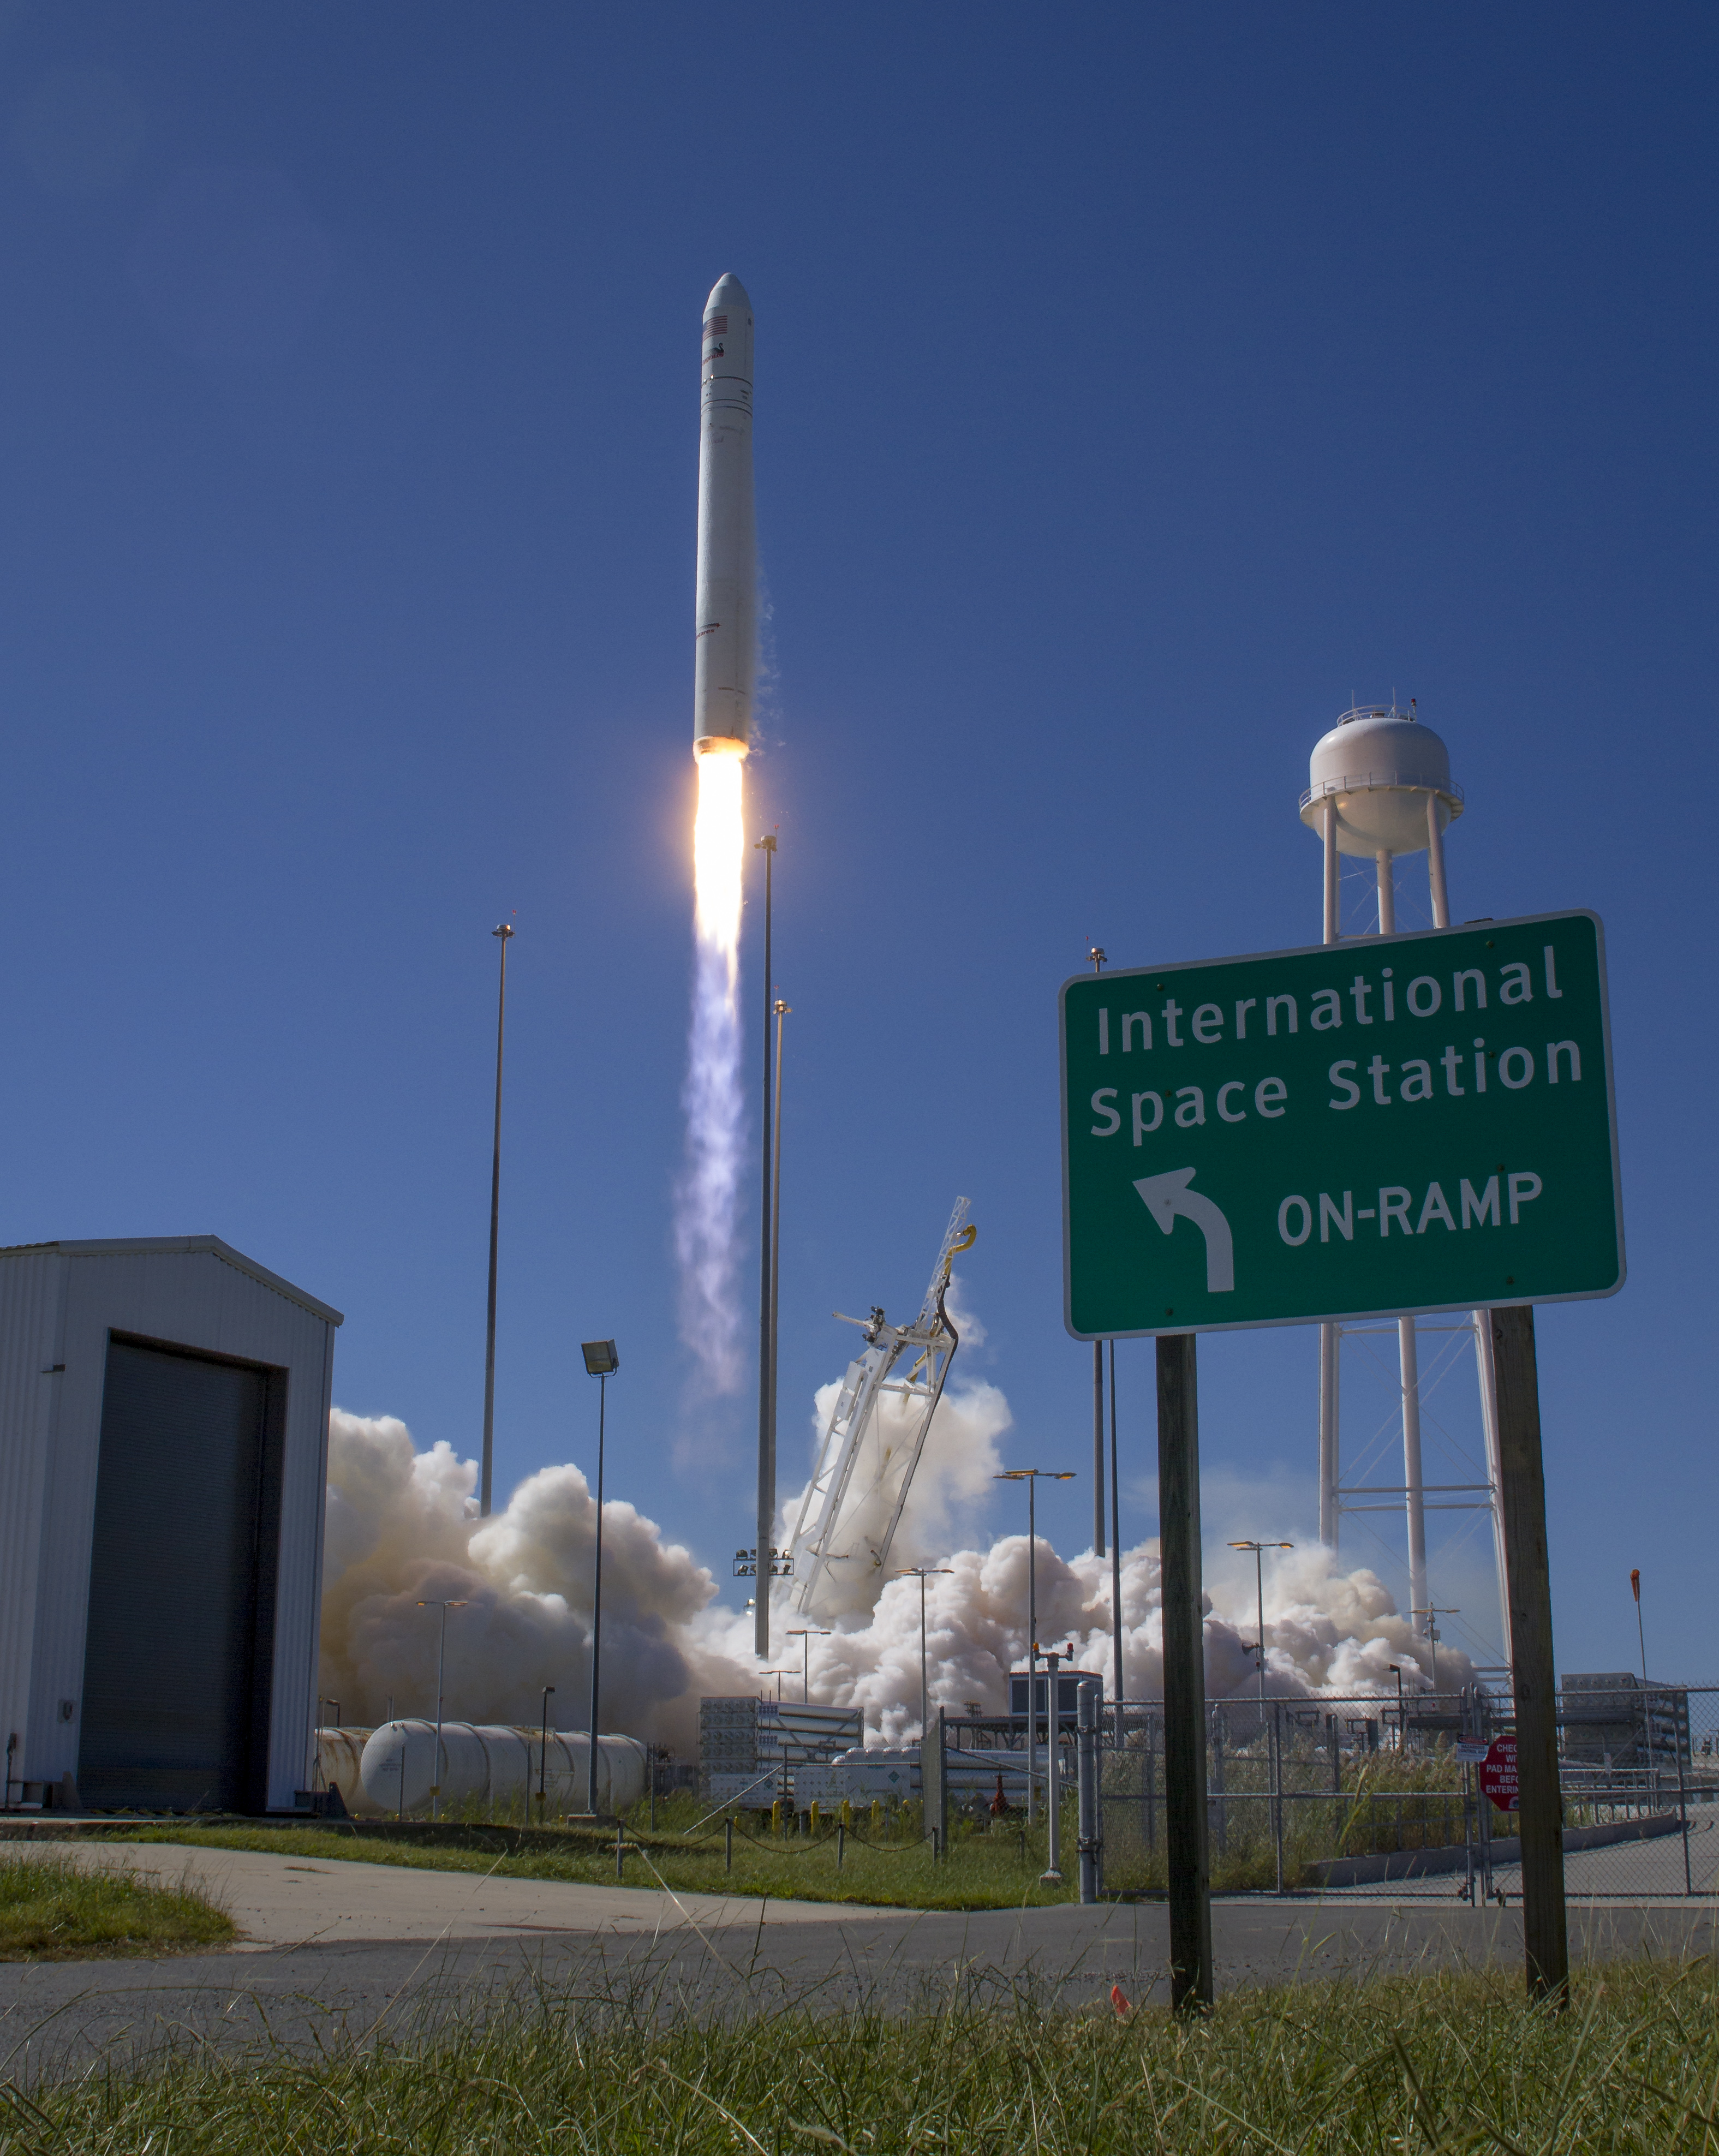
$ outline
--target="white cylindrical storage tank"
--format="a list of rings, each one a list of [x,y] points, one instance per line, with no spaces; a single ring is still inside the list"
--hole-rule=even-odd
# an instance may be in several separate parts
[[[1428,802],[1436,799],[1440,834],[1463,810],[1462,790],[1452,783],[1446,744],[1431,728],[1396,709],[1358,708],[1346,714],[1316,745],[1310,760],[1310,786],[1301,802],[1301,819],[1316,832],[1322,834],[1328,801],[1336,803],[1337,849],[1346,855],[1373,857],[1383,850],[1394,855],[1423,850],[1429,844]]]
[[[362,1759],[364,1748],[373,1731],[368,1727],[319,1727],[315,1734],[316,1763],[316,1789],[321,1794],[336,1786],[348,1812],[356,1816],[380,1816],[384,1808],[367,1795],[362,1779]]]
[[[439,1774],[436,1773],[436,1726],[433,1721],[407,1718],[378,1727],[364,1747],[361,1765],[362,1783],[372,1803],[382,1811],[410,1813],[429,1805],[433,1784],[439,1784],[439,1804],[445,1808],[470,1804],[527,1809],[542,1776],[547,1807],[559,1812],[586,1810],[588,1794],[588,1738],[585,1732],[549,1731],[546,1762],[540,1730],[522,1726],[477,1725],[443,1722]],[[598,1739],[597,1810],[611,1815],[624,1811],[646,1792],[649,1755],[643,1742],[624,1736],[603,1734]]]

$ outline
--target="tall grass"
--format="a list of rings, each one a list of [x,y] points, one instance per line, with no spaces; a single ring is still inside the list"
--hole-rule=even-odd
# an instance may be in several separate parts
[[[182,1950],[228,1943],[236,1934],[235,1925],[205,1891],[187,1878],[177,1887],[136,1878],[118,1865],[80,1866],[58,1857],[17,1856],[0,1858],[0,1959],[56,1958]]]
[[[1671,2156],[1719,2148],[1719,2023],[1711,1966],[1623,1965],[1578,1979],[1569,2013],[1528,2007],[1516,1979],[1450,1975],[1234,1994],[1201,2023],[1175,2025],[1160,2011],[1063,2013],[1024,1997],[1002,2010],[978,2004],[969,1985],[911,2016],[864,2010],[821,2017],[790,2009],[700,2022],[659,1989],[574,1999],[540,1994],[487,2014],[477,2032],[367,2043],[337,2055],[295,2056],[280,2049],[239,2061],[200,2049],[144,2073],[107,2072],[10,2094],[0,2107],[0,2149],[130,2156],[139,2151],[382,2156],[865,2156],[959,2151],[959,2156],[1169,2152],[1501,2151]]]

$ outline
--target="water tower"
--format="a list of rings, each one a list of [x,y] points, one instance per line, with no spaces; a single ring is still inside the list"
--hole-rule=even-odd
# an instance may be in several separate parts
[[[1427,855],[1431,926],[1450,925],[1443,834],[1464,808],[1462,791],[1451,781],[1447,747],[1432,729],[1419,721],[1413,701],[1406,711],[1393,706],[1352,708],[1316,744],[1310,761],[1310,784],[1299,805],[1301,819],[1323,842],[1323,942],[1343,940],[1339,902],[1341,855],[1372,859],[1375,868],[1373,921],[1360,934],[1397,933],[1395,860],[1421,851]],[[1342,1491],[1340,1476],[1339,1343],[1346,1327],[1332,1322],[1321,1327],[1319,1457],[1321,1538],[1335,1551],[1343,1511],[1395,1509],[1371,1501],[1400,1496],[1406,1515],[1412,1623],[1424,1636],[1432,1621],[1424,1532],[1428,1492],[1422,1466],[1417,1322],[1405,1317],[1397,1320],[1404,1469],[1403,1490]],[[1438,1510],[1484,1508],[1491,1514],[1506,1656],[1510,1654],[1499,1483],[1497,1430],[1491,1331],[1480,1312],[1460,1327],[1474,1332],[1489,1480],[1482,1486],[1442,1485],[1431,1492]]]

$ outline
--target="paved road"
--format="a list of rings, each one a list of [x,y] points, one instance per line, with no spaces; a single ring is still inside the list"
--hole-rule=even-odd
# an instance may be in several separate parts
[[[1163,1998],[1168,1934],[1160,1904],[973,1913],[844,1911],[821,1905],[727,1902],[719,1921],[665,1920],[662,1896],[338,1863],[268,1887],[250,1867],[287,1867],[278,1857],[157,1848],[126,1853],[176,1878],[187,1857],[247,1858],[245,1892],[256,1907],[285,1908],[301,1927],[295,1943],[256,1943],[236,1953],[151,1961],[0,1964],[0,2076],[30,2081],[109,2059],[204,2041],[239,2051],[422,2036],[455,2015],[467,2028],[500,2012],[657,2018],[800,2007],[825,2012],[864,2002],[897,2011],[964,1996],[1082,2005],[1103,2000],[1117,1981],[1137,2005]],[[1520,1964],[1520,1912],[1345,1897],[1333,1902],[1237,1901],[1214,1905],[1214,1948],[1221,1988],[1462,1965]],[[1573,1948],[1585,1960],[1644,1951],[1673,1955],[1714,1952],[1719,1922],[1711,1905],[1572,1908]],[[364,1938],[341,1927],[342,1913],[356,1907],[391,1911],[397,1924],[415,1897],[426,1908],[415,1932]],[[497,1886],[555,1897],[556,1922],[527,1921]],[[484,1899],[464,1904],[459,1933],[449,1930],[444,1896],[480,1889]],[[361,1876],[387,1871],[398,1899]]]

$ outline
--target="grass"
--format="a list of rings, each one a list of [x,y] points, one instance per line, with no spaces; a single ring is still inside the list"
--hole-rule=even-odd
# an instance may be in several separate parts
[[[690,1825],[705,1809],[685,1799],[659,1805],[658,1830],[628,1825],[623,1881],[636,1887],[889,1907],[963,1910],[1043,1906],[1078,1900],[1072,1806],[1065,1814],[1063,1887],[1042,1886],[1039,1878],[1046,1863],[1044,1826],[1026,1838],[1024,1860],[1019,1828],[955,1832],[949,1861],[936,1863],[911,1813],[871,1842],[870,1829],[848,1835],[839,1869],[836,1834],[828,1827],[815,1839],[772,1836],[756,1815],[745,1814],[735,1837],[733,1869],[726,1870],[721,1820],[689,1840],[678,1814]],[[440,1825],[366,1822],[361,1830],[345,1825],[196,1825],[156,1822],[121,1830],[124,1840],[259,1851],[322,1861],[354,1860],[438,1870],[612,1886],[616,1883],[614,1835],[562,1827],[525,1828],[464,1820]]]
[[[0,2088],[0,2148],[23,2156],[67,2148],[115,2156],[141,2150],[382,2156],[1103,2156],[1147,2150],[1230,2156],[1501,2150],[1523,2156],[1675,2156],[1719,2148],[1719,2005],[1711,1962],[1675,1967],[1642,1962],[1578,1976],[1567,2014],[1527,2005],[1518,1977],[1455,1974],[1232,1994],[1204,2021],[1177,2025],[1161,2011],[1054,2012],[1024,1997],[1000,2011],[956,1990],[919,2014],[751,2012],[713,2022],[676,2015],[659,1991],[582,1998],[521,1994],[511,2012],[487,2012],[481,2027],[300,2056],[280,2048],[239,2059],[201,2046],[141,2073],[112,2068],[32,2089]]]
[[[58,1857],[0,1858],[0,1960],[62,1959],[176,1953],[228,1943],[236,1937],[236,1928],[229,1917],[187,1879],[175,1887],[138,1879],[112,1867],[85,1868]]]
[[[708,1805],[680,1794],[659,1802],[655,1830],[643,1804],[628,1817],[623,1879],[634,1886],[875,1906],[958,1910],[1047,1906],[1078,1900],[1075,1806],[1070,1799],[1062,1815],[1062,1887],[1041,1882],[1049,1856],[1044,1823],[1024,1836],[1020,1821],[956,1816],[947,1860],[934,1863],[913,1804],[876,1823],[861,1809],[839,1862],[834,1824],[824,1819],[818,1838],[773,1835],[757,1813],[740,1814],[731,1871],[726,1868],[722,1820],[706,1820]],[[476,1811],[439,1825],[371,1820],[356,1825],[151,1822],[122,1829],[125,1839],[267,1851],[324,1861],[349,1859],[448,1871],[606,1885],[616,1884],[613,1833],[488,1820]],[[1285,1885],[1306,1884],[1311,1861],[1340,1852],[1423,1845],[1461,1838],[1460,1799],[1448,1796],[1449,1763],[1381,1756],[1352,1781],[1342,1799],[1285,1804]],[[1261,1763],[1232,1758],[1223,1832],[1212,1837],[1212,1884],[1219,1892],[1269,1888],[1275,1883],[1275,1853]],[[1156,1848],[1147,1848],[1127,1803],[1112,1803],[1106,1818],[1106,1883],[1109,1890],[1161,1894],[1166,1883],[1160,1799]]]

